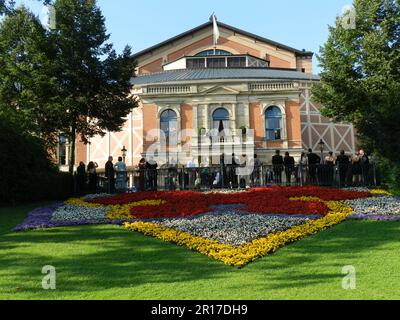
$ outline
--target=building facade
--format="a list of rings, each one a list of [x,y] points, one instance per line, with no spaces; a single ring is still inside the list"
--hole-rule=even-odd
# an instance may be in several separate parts
[[[185,164],[192,158],[197,164],[201,162],[212,164],[218,156],[218,146],[221,153],[228,154],[234,152],[239,145],[245,150],[237,152],[251,157],[255,152],[263,162],[269,164],[276,149],[289,152],[298,158],[302,151],[309,148],[318,150],[318,144],[322,139],[326,146],[324,151],[355,153],[354,129],[351,124],[333,123],[319,113],[319,106],[312,101],[311,90],[313,83],[318,82],[320,78],[313,74],[312,62],[313,52],[298,50],[219,22],[219,38],[216,46],[213,40],[213,23],[211,21],[138,53],[132,57],[138,61],[138,68],[132,82],[132,92],[140,98],[140,107],[132,111],[127,118],[123,131],[114,133],[107,133],[105,137],[94,137],[87,146],[77,144],[77,161],[94,161],[103,166],[109,155],[116,157],[121,155],[121,149],[127,149],[126,162],[129,166],[136,166],[142,157],[156,156],[159,164],[175,161]]]

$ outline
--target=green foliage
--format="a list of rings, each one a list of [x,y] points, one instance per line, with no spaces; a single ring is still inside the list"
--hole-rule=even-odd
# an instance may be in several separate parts
[[[0,168],[0,203],[15,203],[35,200],[54,199],[64,199],[71,195],[72,187],[71,175],[58,172],[58,170],[53,164],[49,158],[47,150],[41,139],[25,134],[14,124],[10,124],[4,118],[0,117],[0,145],[2,164]]]
[[[387,185],[389,188],[394,189],[400,189],[400,164],[397,162],[393,162],[384,158],[378,158],[376,164],[377,162],[377,168],[380,174],[380,177],[383,183]]]
[[[131,94],[131,79],[137,64],[131,57],[131,47],[126,47],[122,54],[117,54],[108,40],[110,36],[106,33],[105,20],[95,0],[55,0],[54,5],[56,16],[56,27],[53,31],[45,29],[37,18],[24,7],[15,10],[5,18],[0,28],[0,113],[21,124],[24,130],[45,138],[50,143],[61,132],[67,135],[72,144],[70,173],[76,156],[74,146],[77,136],[85,143],[95,135],[103,135],[107,131],[120,131],[126,117],[132,109],[138,106],[138,102]]]
[[[35,133],[50,142],[56,128],[61,125],[62,114],[57,106],[57,97],[58,91],[57,86],[55,56],[56,51],[51,42],[47,37],[46,32],[38,19],[24,7],[20,7],[9,15],[2,24],[0,30],[0,114],[18,125],[24,132]]]
[[[322,112],[327,116],[337,121],[350,121],[354,123],[363,144],[372,151],[394,162],[398,160],[400,152],[400,11],[400,0],[354,0],[356,29],[346,29],[338,18],[336,25],[330,28],[330,35],[326,44],[321,48],[319,59],[322,70],[321,77],[322,81],[313,88],[314,98],[324,106]]]

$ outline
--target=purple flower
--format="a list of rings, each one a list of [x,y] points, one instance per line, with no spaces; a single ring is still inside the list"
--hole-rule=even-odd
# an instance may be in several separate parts
[[[348,217],[348,220],[367,220],[386,221],[400,221],[400,217],[399,215],[395,216],[384,215],[370,214],[355,214]]]

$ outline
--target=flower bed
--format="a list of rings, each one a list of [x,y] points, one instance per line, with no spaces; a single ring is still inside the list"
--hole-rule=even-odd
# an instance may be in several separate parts
[[[108,205],[122,205],[147,200],[158,200],[163,202],[158,207],[142,206],[135,206],[131,208],[131,218],[147,219],[152,218],[156,218],[187,217],[205,213],[209,211],[211,206],[217,204],[243,204],[246,206],[243,211],[261,214],[263,213],[288,214],[312,214],[327,215],[328,209],[324,203],[320,201],[292,201],[290,198],[302,196],[309,196],[324,200],[342,200],[362,198],[370,196],[369,192],[358,192],[347,190],[313,187],[294,188],[292,187],[271,187],[269,188],[258,188],[246,192],[230,193],[201,193],[189,191],[175,192],[167,192],[141,193],[125,194],[109,198],[102,198],[89,201],[91,205],[95,204]],[[127,218],[126,213],[122,218]]]
[[[32,211],[24,222],[14,229],[20,231],[32,229],[91,224],[124,224],[127,229],[143,233],[163,240],[181,245],[233,266],[242,266],[287,244],[330,227],[347,219],[400,220],[400,200],[381,190],[349,189],[344,190],[314,187],[269,187],[237,192],[213,192],[203,193],[188,191],[132,193],[112,196],[108,195],[91,195],[77,199],[70,199],[62,203]]]

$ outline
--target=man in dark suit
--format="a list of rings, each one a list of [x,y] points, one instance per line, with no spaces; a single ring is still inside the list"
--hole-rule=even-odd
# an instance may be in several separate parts
[[[155,161],[153,157],[150,157],[150,159],[146,164],[147,176],[148,174],[149,180],[149,185],[150,191],[157,191],[157,171],[158,165],[156,161]]]
[[[349,157],[346,155],[344,150],[342,150],[336,160],[336,164],[338,167],[339,168],[340,184],[341,187],[347,185],[347,181],[346,180],[349,167],[350,161]]]
[[[113,161],[113,157],[109,156],[108,160],[105,165],[105,175],[107,179],[108,185],[108,190],[107,190],[110,194],[114,193],[115,185],[115,174]]]
[[[308,162],[309,168],[310,182],[312,183],[316,183],[316,177],[317,167],[320,163],[321,162],[321,158],[310,149],[308,151]]]
[[[284,163],[286,179],[286,184],[289,185],[291,184],[291,176],[295,169],[295,162],[294,157],[291,157],[288,151],[287,153],[286,151],[284,159]]]
[[[282,182],[282,174],[284,162],[283,158],[280,154],[280,150],[276,150],[276,154],[272,157],[272,161],[274,176],[274,183],[281,184]]]

